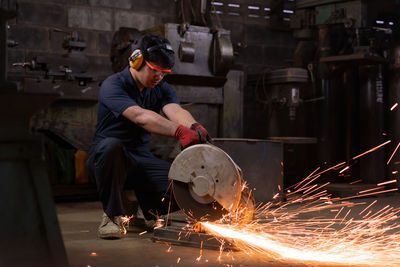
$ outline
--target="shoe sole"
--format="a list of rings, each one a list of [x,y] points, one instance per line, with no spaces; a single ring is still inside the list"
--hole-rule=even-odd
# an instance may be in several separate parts
[[[121,237],[121,234],[113,233],[109,234],[101,234],[97,235],[100,237],[98,238],[109,240],[121,239],[122,235]]]

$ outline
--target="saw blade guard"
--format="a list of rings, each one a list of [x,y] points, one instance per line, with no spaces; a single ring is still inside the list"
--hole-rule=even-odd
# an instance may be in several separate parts
[[[171,166],[169,173],[169,179],[178,182],[175,184],[180,184],[179,189],[181,193],[175,194],[175,198],[179,206],[187,213],[187,211],[196,211],[198,204],[208,207],[205,205],[216,206],[211,204],[216,202],[224,209],[229,212],[237,209],[241,200],[242,180],[242,172],[229,155],[219,148],[215,146],[207,144],[198,144],[185,149],[176,157]],[[190,199],[182,197],[182,183],[186,184],[186,188],[190,193]]]

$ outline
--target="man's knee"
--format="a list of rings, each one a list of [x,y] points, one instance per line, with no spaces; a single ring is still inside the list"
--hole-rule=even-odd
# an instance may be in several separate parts
[[[96,150],[104,155],[108,155],[110,154],[114,155],[117,153],[124,153],[124,147],[120,139],[112,137],[108,137],[104,139],[97,145],[97,149]]]
[[[126,153],[124,147],[122,143],[118,138],[109,137],[104,139],[94,146],[89,154],[89,157],[86,163],[87,168],[90,173],[94,173],[94,169],[97,167],[102,166],[111,160],[118,159],[121,161],[121,158],[124,158]]]

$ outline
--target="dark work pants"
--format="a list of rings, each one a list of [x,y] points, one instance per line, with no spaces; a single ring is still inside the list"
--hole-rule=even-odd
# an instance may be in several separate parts
[[[148,146],[140,146],[134,149],[128,151],[120,140],[116,138],[110,137],[104,139],[97,144],[92,146],[86,164],[89,175],[95,178],[100,199],[103,205],[104,212],[110,216],[124,215],[124,208],[122,202],[122,193],[123,189],[134,189],[140,206],[146,219],[154,219],[153,214],[161,215],[167,213],[170,208],[171,212],[179,209],[174,201],[171,188],[168,179],[168,175],[170,163],[156,158],[150,151]]]

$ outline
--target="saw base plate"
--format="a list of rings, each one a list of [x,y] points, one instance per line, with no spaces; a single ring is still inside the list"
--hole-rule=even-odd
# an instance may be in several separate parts
[[[182,227],[176,226],[169,226],[167,227],[159,228],[155,229],[153,234],[152,241],[158,243],[168,243],[172,245],[176,245],[193,247],[207,249],[216,250],[220,250],[221,244],[215,237],[209,234],[201,233],[197,233],[193,231],[186,230],[182,230]],[[238,251],[238,249],[227,240],[224,240],[224,244],[223,251]]]

